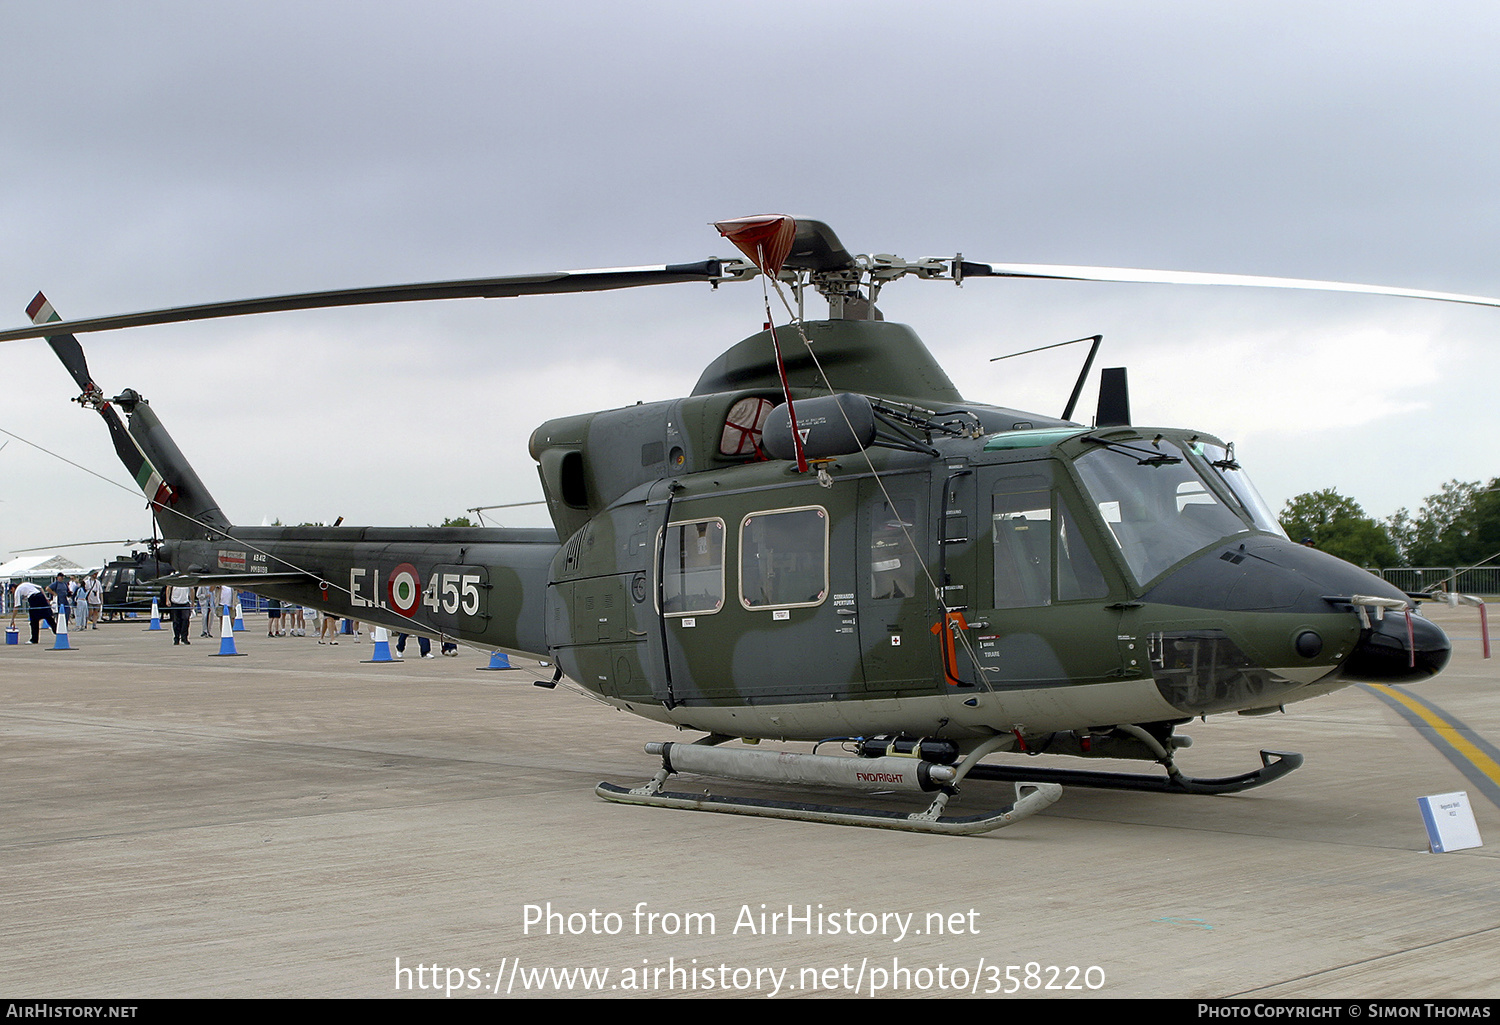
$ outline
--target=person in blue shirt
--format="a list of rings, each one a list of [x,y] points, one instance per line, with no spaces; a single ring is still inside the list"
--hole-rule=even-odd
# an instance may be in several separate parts
[[[54,582],[49,585],[48,589],[52,591],[56,597],[57,614],[62,617],[68,617],[70,608],[70,585],[65,573],[59,572]]]

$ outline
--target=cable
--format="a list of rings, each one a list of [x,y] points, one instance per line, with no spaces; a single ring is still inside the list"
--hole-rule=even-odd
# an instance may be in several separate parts
[[[236,537],[223,528],[204,522],[148,498],[148,508],[153,509],[153,529],[156,521],[155,509],[166,509],[211,533],[220,535],[295,572],[301,573],[321,584],[327,584],[329,589],[355,597],[352,589],[339,585],[264,549],[257,546],[242,538]],[[140,495],[139,490],[121,483],[1,427],[0,433],[25,444],[133,495]],[[436,634],[440,641],[463,640],[459,635],[451,635],[429,622],[416,621],[416,625]],[[204,574],[211,579],[213,574]]]
[[[954,634],[969,657],[985,689],[993,696],[995,691],[986,671],[980,662],[966,631],[954,629],[945,591],[938,585],[907,524],[897,515],[896,520],[937,602],[943,609],[942,629]],[[816,368],[818,375],[831,395],[836,393],[803,328],[801,317],[792,309],[778,279],[763,275],[770,278]],[[858,442],[858,435],[841,404],[835,403],[851,435],[856,441],[869,469],[887,504],[895,512],[895,501],[886,488],[880,472],[875,468],[867,447]],[[791,404],[789,389],[786,397]],[[771,329],[774,338],[775,329],[773,324]]]

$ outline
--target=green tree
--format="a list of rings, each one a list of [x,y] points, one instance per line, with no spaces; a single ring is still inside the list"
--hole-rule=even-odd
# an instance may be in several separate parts
[[[439,526],[446,527],[470,527],[477,526],[467,516],[453,518],[446,518]]]
[[[1398,552],[1385,525],[1368,516],[1357,502],[1330,488],[1321,491],[1299,495],[1288,501],[1279,518],[1283,528],[1294,542],[1310,538],[1317,548],[1360,566],[1379,567],[1396,565],[1399,559]]]
[[[1456,566],[1473,565],[1500,552],[1500,479],[1491,479],[1488,484],[1451,480],[1443,485],[1439,493],[1429,496],[1414,517],[1403,507],[1390,518],[1390,530],[1407,564],[1417,566]]]

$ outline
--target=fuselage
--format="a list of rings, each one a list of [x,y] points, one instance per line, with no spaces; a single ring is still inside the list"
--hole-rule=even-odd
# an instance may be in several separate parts
[[[629,711],[715,733],[802,738],[899,733],[934,736],[989,735],[997,730],[1036,734],[1121,722],[1177,721],[1210,713],[1267,711],[1362,679],[1415,680],[1437,672],[1446,660],[1447,640],[1426,620],[1414,619],[1415,657],[1407,650],[1402,616],[1392,615],[1363,628],[1353,596],[1405,602],[1405,596],[1370,573],[1285,539],[1219,441],[1198,432],[1075,428],[1014,431],[935,442],[939,456],[884,450],[827,462],[823,481],[782,462],[756,463],[647,485],[590,522],[554,564],[548,599],[548,646],[570,677]]]
[[[797,404],[824,394],[823,373],[853,382],[855,400],[817,407],[824,421],[862,407],[882,423],[880,441],[823,453],[803,471],[792,458],[766,458],[781,385],[765,334],[742,341],[708,367],[691,397],[551,420],[531,440],[555,529],[186,527],[163,552],[179,570],[386,626],[545,659],[604,701],[646,717],[727,736],[810,739],[838,736],[1032,737],[1125,724],[1181,722],[1203,714],[1270,711],[1361,679],[1408,682],[1439,672],[1449,653],[1442,631],[1404,609],[1406,596],[1372,574],[1287,539],[1223,442],[1199,431],[1082,425],[963,400],[910,328],[882,322],[824,321],[803,326],[820,359],[788,357],[786,368]],[[169,478],[197,485],[173,448],[147,435],[144,448]],[[195,503],[220,515],[205,490]],[[157,428],[143,401],[136,417]],[[816,417],[798,429],[816,439]]]
[[[1013,731],[1024,737],[1117,723],[1170,722],[1213,713],[1266,711],[1328,692],[1357,679],[1409,682],[1442,669],[1448,644],[1436,626],[1415,617],[1410,651],[1402,615],[1361,617],[1353,599],[1404,601],[1405,596],[1372,574],[1284,538],[1219,440],[1195,431],[1051,427],[936,440],[937,455],[882,449],[823,462],[820,476],[781,461],[755,461],[647,482],[610,505],[560,545],[550,531],[454,528],[239,528],[212,542],[174,541],[171,556],[190,571],[265,578],[250,589],[388,626],[556,661],[569,678],[611,703],[636,714],[713,733],[806,739],[893,734],[963,738]]]

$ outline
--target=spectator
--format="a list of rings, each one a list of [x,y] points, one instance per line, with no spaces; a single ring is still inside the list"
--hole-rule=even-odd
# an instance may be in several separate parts
[[[431,653],[431,644],[429,638],[420,634],[417,638],[420,658],[428,659],[436,657]],[[404,659],[404,650],[408,636],[408,633],[397,633],[396,656]]]
[[[87,625],[93,629],[97,630],[102,611],[104,596],[103,586],[97,571],[93,571],[89,575],[84,586],[84,597],[87,604],[88,614]]]
[[[22,581],[16,589],[16,606],[18,610],[23,604],[29,609],[31,632],[30,644],[38,644],[40,624],[44,621],[56,634],[56,624],[46,592],[36,585],[28,581]]]
[[[55,580],[48,588],[56,597],[56,608],[58,616],[68,617],[70,608],[71,585],[64,573],[59,572]]]
[[[206,638],[212,638],[212,625],[216,614],[214,606],[215,595],[214,594],[215,588],[208,585],[201,585],[198,589],[198,596],[201,602],[203,610],[203,621],[200,636]]]
[[[174,639],[174,646],[178,644],[191,645],[188,637],[190,620],[192,611],[192,590],[184,586],[168,586],[163,590],[163,603],[169,612],[172,623]]]

